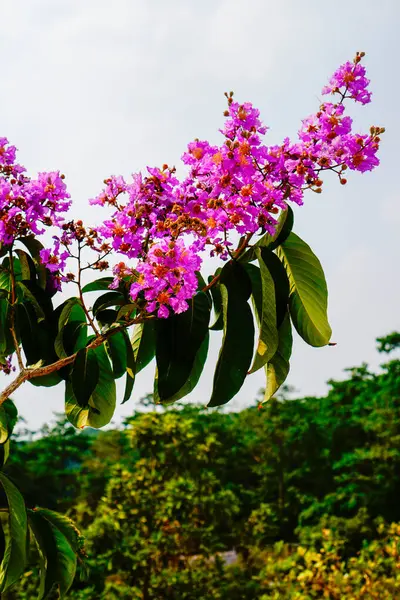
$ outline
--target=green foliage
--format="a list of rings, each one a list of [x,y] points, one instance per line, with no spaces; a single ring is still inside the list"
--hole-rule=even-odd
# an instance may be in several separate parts
[[[157,319],[156,326],[157,394],[161,402],[169,402],[182,388],[191,376],[196,358],[203,343],[208,335],[211,305],[208,296],[200,291],[195,295],[190,304],[189,310],[165,319]]]
[[[102,277],[82,286],[81,274],[89,265],[78,267],[77,294],[56,305],[52,304],[56,289],[55,277],[40,262],[41,244],[31,236],[18,240],[2,253],[0,270],[0,362],[3,370],[9,371],[8,356],[17,354],[18,364],[30,367],[28,380],[34,385],[50,387],[66,382],[66,415],[76,427],[101,427],[110,422],[116,405],[115,380],[125,375],[126,380],[122,403],[127,402],[133,394],[136,375],[155,358],[157,365],[154,382],[154,398],[160,404],[169,404],[181,399],[196,387],[207,359],[210,337],[214,330],[223,330],[222,342],[215,370],[212,393],[208,406],[220,406],[230,401],[240,390],[248,374],[264,368],[267,378],[267,400],[284,382],[288,374],[291,348],[291,328],[288,315],[304,340],[309,344],[319,346],[329,342],[330,330],[326,315],[327,289],[321,265],[308,246],[292,232],[294,218],[292,209],[281,212],[275,234],[265,233],[251,245],[251,236],[243,237],[236,251],[231,250],[229,260],[210,277],[207,285],[201,273],[197,273],[198,290],[186,312],[171,315],[166,319],[147,314],[141,295],[133,302],[128,289],[139,273],[124,277],[115,290],[109,287],[113,282],[112,277]],[[257,344],[254,352],[254,336],[257,328]],[[211,309],[215,317],[210,326]],[[253,311],[248,302],[251,296]]]
[[[251,281],[245,269],[240,263],[230,262],[225,265],[220,274],[220,285],[223,309],[223,340],[215,371],[212,394],[208,407],[219,406],[226,403],[235,396],[242,386],[250,366],[252,358],[254,341],[254,329],[253,318],[248,301],[251,294]]]
[[[371,373],[365,365],[349,370],[346,380],[331,382],[327,397],[290,400],[274,397],[259,410],[254,407],[233,414],[187,406],[134,414],[123,429],[93,433],[77,432],[64,421],[36,441],[16,441],[5,471],[23,491],[30,515],[31,498],[40,493],[40,504],[68,513],[86,537],[88,575],[84,582],[76,577],[66,597],[75,600],[132,598],[154,600],[174,599],[207,600],[211,597],[228,600],[331,598],[337,600],[396,598],[399,594],[400,511],[398,501],[400,494],[400,360],[391,360],[377,373]],[[67,551],[63,561],[56,552],[48,574],[40,576],[39,568],[47,554],[31,547],[30,562],[20,582],[5,593],[10,600],[29,600],[39,595],[40,584],[68,587],[77,564],[80,573],[82,558],[81,539],[68,519],[39,509],[40,519],[46,518],[58,531],[59,547]]]
[[[278,248],[277,252],[285,267],[288,275],[290,286],[289,309],[294,326],[301,337],[312,346],[324,346],[330,341],[331,331],[327,318],[327,288],[324,274],[320,262],[307,244],[292,231],[283,244]]]
[[[75,395],[73,385],[70,381],[66,381],[65,400],[65,411],[68,418],[75,427],[82,428],[86,426],[99,428],[109,423],[114,413],[116,402],[116,388],[112,368],[104,346],[104,345],[94,348],[93,352],[97,360],[98,376],[97,382],[86,404],[82,405]],[[93,379],[90,378],[91,387],[86,388],[91,390],[93,387]]]

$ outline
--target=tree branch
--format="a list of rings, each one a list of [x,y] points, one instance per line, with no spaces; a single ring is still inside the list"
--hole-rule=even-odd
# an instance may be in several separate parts
[[[59,370],[64,367],[73,363],[77,354],[75,353],[51,364],[40,367],[23,368],[16,378],[0,393],[0,405],[14,393],[24,382],[32,379],[50,374]],[[154,319],[156,317],[150,316],[133,319],[128,323],[110,329],[93,340],[87,347],[89,349],[93,349],[98,347],[110,337],[132,325],[140,323],[145,321]]]

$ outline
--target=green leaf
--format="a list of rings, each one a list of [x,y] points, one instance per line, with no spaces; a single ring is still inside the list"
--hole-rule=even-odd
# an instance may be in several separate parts
[[[29,301],[32,305],[35,311],[38,322],[45,320],[46,316],[44,311],[42,307],[42,303],[38,301],[34,294],[31,290],[29,286],[27,281],[21,281],[16,283],[16,289],[21,291],[24,300]]]
[[[95,317],[97,313],[110,307],[121,306],[125,304],[125,299],[123,295],[118,292],[110,291],[97,298],[93,306],[92,311]]]
[[[83,538],[80,532],[70,518],[57,512],[44,508],[36,507],[34,512],[44,517],[65,536],[74,552],[78,555],[82,554],[83,548]]]
[[[8,292],[9,292],[11,288],[11,279],[9,271],[4,268],[0,268],[0,289],[4,290]]]
[[[276,392],[286,379],[289,372],[290,366],[289,360],[292,352],[292,332],[289,314],[288,311],[279,329],[279,343],[277,351],[270,361],[265,367],[267,381],[264,398],[264,402],[269,400]]]
[[[197,278],[198,284],[197,291],[199,292],[205,290],[203,289],[207,287],[207,285],[202,275],[199,271],[196,271],[195,274]],[[209,299],[210,303],[212,302],[211,294],[210,293],[210,289],[203,293],[206,293]]]
[[[158,319],[155,324],[156,334],[156,357],[158,373],[158,392],[161,402],[172,397],[184,386],[192,371],[196,356],[208,332],[211,306],[209,299],[204,292],[197,292],[190,302],[188,310],[180,314],[175,314],[165,319]]]
[[[294,326],[301,337],[309,344],[316,347],[327,345],[331,337],[331,330],[327,317],[327,299],[328,295],[325,277],[320,262],[307,244],[300,238],[292,232],[285,242],[276,250],[286,269],[290,284],[289,310]]]
[[[282,263],[276,254],[267,249],[261,248],[261,257],[265,265],[268,269],[273,279],[275,288],[275,297],[276,315],[277,327],[279,328],[285,316],[288,309],[290,287],[287,273]]]
[[[24,304],[18,304],[16,308],[17,323],[21,338],[22,346],[28,366],[38,363],[41,360],[43,360],[43,354],[41,346],[38,342],[39,338],[39,328],[36,315],[33,306],[29,303]]]
[[[3,558],[0,567],[0,592],[3,592],[19,579],[24,570],[26,562],[27,516],[23,497],[15,486],[4,474],[0,472],[0,482],[4,490],[7,499],[8,507],[8,513],[9,535],[6,541],[6,546]]]
[[[36,281],[36,271],[34,262],[28,254],[22,250],[16,248],[15,252],[19,258],[21,269],[21,275],[23,280],[28,280],[34,282]]]
[[[40,565],[41,579],[38,600],[45,600],[57,592],[59,598],[63,598],[73,583],[76,574],[77,558],[75,553],[68,539],[60,529],[50,521],[49,517],[42,512],[44,511],[29,510],[29,524],[34,535],[39,553],[40,559]]]
[[[38,377],[32,378],[28,382],[36,387],[53,387],[59,384],[63,379],[56,370],[55,372],[45,375]]]
[[[73,368],[71,376],[71,380],[73,391],[78,403],[81,407],[86,407],[88,403],[89,399],[92,395],[99,381],[99,367],[94,349],[82,348],[84,349],[79,350],[74,361]]]
[[[0,444],[4,444],[9,438],[13,430],[18,418],[18,411],[15,405],[11,399],[6,399],[0,407]]]
[[[121,321],[126,323],[128,321],[133,318],[135,314],[137,309],[137,305],[135,304],[129,303],[129,304],[122,305],[117,314],[116,321],[120,322]]]
[[[64,326],[63,335],[62,333],[63,346],[67,355],[70,355],[81,349],[86,347],[88,337],[87,334],[88,327],[86,321],[73,319],[74,315],[81,319],[86,318],[82,310],[81,314],[79,310],[80,307],[76,306],[71,313],[71,320]]]
[[[67,417],[74,426],[80,428],[87,426],[96,428],[100,428],[109,423],[115,411],[116,399],[116,388],[113,373],[111,367],[104,345],[93,349],[97,359],[99,368],[99,380],[95,389],[88,402],[86,407],[80,406],[74,394],[71,382],[67,381],[66,385],[65,400],[66,404],[65,409]]]
[[[207,332],[206,336],[201,345],[196,355],[191,372],[186,382],[178,392],[169,398],[162,401],[163,404],[169,404],[177,401],[189,394],[196,386],[202,373],[207,356],[209,347],[209,332]],[[158,371],[157,369],[154,384],[154,400],[157,404],[161,402],[158,391]]]
[[[3,357],[5,358],[14,352],[14,344],[10,329],[11,322],[10,321],[10,306],[7,300],[3,299],[0,302],[0,358]]]
[[[104,277],[96,280],[87,284],[82,288],[82,292],[84,293],[88,292],[99,291],[109,290],[109,285],[113,282],[113,278],[111,277]]]
[[[123,333],[126,349],[126,383],[124,395],[122,403],[123,404],[130,399],[134,385],[136,368],[134,352],[132,346],[131,342],[127,333],[125,329],[122,333]]]
[[[10,440],[8,439],[4,444],[0,445],[0,466],[3,467],[6,463],[8,459],[10,451]],[[0,536],[1,534],[1,526],[0,528]],[[0,557],[2,554],[0,549],[0,551]]]
[[[30,235],[19,239],[20,242],[25,245],[33,259],[36,269],[39,284],[42,289],[46,288],[48,278],[52,275],[50,273],[46,268],[41,261],[40,256],[40,251],[45,248],[34,235]]]
[[[231,261],[224,266],[221,272],[220,282],[223,308],[224,324],[223,340],[218,359],[214,376],[212,396],[208,406],[213,407],[223,405],[235,396],[242,386],[250,366],[253,354],[254,338],[254,323],[250,307],[247,301],[251,293],[251,282],[249,276],[243,266],[236,262]]]
[[[111,360],[113,368],[113,374],[115,379],[122,377],[126,373],[127,365],[127,354],[126,343],[124,335],[122,331],[110,336],[106,341],[105,344],[107,352]]]
[[[280,214],[274,235],[266,233],[245,252],[239,259],[240,262],[250,262],[256,260],[257,256],[256,249],[261,248],[267,248],[271,251],[275,249],[286,240],[292,230],[294,222],[294,213],[289,205],[286,210],[282,210]]]
[[[63,358],[74,352],[77,342],[81,343],[83,338],[87,338],[86,320],[86,316],[79,299],[75,297],[69,299],[59,308],[60,314],[58,321],[58,333],[54,345],[55,350],[59,358]],[[70,326],[69,322],[75,324]]]
[[[105,309],[97,312],[96,317],[97,320],[101,326],[108,325],[112,325],[112,324],[117,322],[118,314],[116,310],[114,309]]]
[[[275,299],[275,284],[267,266],[262,258],[261,249],[257,248],[256,253],[259,264],[259,268],[251,264],[246,265],[246,269],[250,277],[252,284],[252,299],[256,317],[259,328],[259,336],[253,363],[249,372],[252,373],[263,367],[272,357],[276,352],[278,345],[278,336],[277,321]]]
[[[135,363],[135,374],[137,374],[149,364],[155,355],[155,324],[154,320],[148,320],[138,324],[134,328],[131,340]]]
[[[210,326],[210,330],[223,330],[223,316],[222,299],[219,281],[210,288],[212,299],[215,318],[214,323]],[[213,276],[208,276],[208,283],[210,284],[213,279],[220,274],[222,268],[218,268]]]

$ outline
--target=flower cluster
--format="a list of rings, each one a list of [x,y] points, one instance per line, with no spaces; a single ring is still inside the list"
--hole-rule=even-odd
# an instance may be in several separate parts
[[[7,246],[12,244],[14,240],[31,234],[40,235],[45,231],[44,226],[59,226],[63,223],[62,214],[69,209],[70,202],[63,176],[59,172],[39,173],[37,179],[32,179],[26,176],[24,167],[16,163],[16,147],[9,145],[7,138],[0,138],[0,243]]]
[[[331,94],[338,93],[343,98],[351,98],[365,105],[371,101],[371,92],[367,90],[370,81],[365,77],[366,73],[365,67],[359,63],[365,54],[362,52],[357,54],[353,62],[348,61],[337,69],[331,78],[328,85],[323,88],[322,94]]]
[[[288,202],[303,203],[304,192],[309,189],[320,194],[323,184],[322,175],[327,169],[335,173],[342,185],[346,183],[345,173],[347,169],[363,172],[371,170],[379,164],[377,154],[382,128],[372,127],[368,134],[354,133],[352,118],[345,114],[345,99],[350,98],[364,105],[371,99],[364,68],[360,63],[363,53],[358,53],[352,63],[347,62],[336,71],[322,92],[339,96],[339,102],[324,102],[317,112],[303,120],[296,142],[285,139],[281,145],[267,145],[264,140],[268,128],[261,122],[259,111],[250,104],[234,102],[233,93],[226,94],[228,103],[221,145],[212,145],[207,141],[193,140],[181,158],[189,173],[179,180],[174,169],[164,165],[161,169],[148,167],[146,175],[136,174],[129,183],[121,176],[113,176],[106,180],[104,189],[90,204],[110,207],[113,214],[98,227],[87,229],[80,222],[62,223],[56,215],[68,208],[67,196],[62,179],[57,173],[43,174],[34,182],[14,173],[15,182],[4,181],[18,188],[6,197],[4,206],[15,206],[22,212],[24,227],[36,233],[31,217],[44,224],[58,224],[62,229],[52,250],[42,251],[42,260],[54,274],[63,270],[72,244],[78,240],[80,247],[89,245],[98,255],[92,266],[102,269],[109,265],[104,259],[111,251],[127,257],[114,268],[114,287],[124,278],[132,276],[131,298],[162,318],[186,310],[197,288],[196,272],[201,266],[201,253],[205,250],[224,259],[235,255],[233,241],[237,235],[251,237],[265,232],[274,233],[278,213],[286,208]],[[14,227],[12,217],[1,217],[10,231],[8,241],[19,235],[22,230]],[[16,157],[9,147],[0,156],[8,169]],[[0,226],[0,240],[5,238]]]
[[[160,242],[152,245],[148,253],[147,260],[139,263],[137,267],[138,277],[131,287],[131,297],[135,301],[140,293],[144,291],[144,297],[147,302],[147,311],[152,313],[157,311],[157,317],[169,317],[169,307],[176,313],[181,313],[188,309],[187,299],[194,297],[198,284],[195,273],[200,268],[201,260],[195,249],[185,246],[182,240],[161,240]]]

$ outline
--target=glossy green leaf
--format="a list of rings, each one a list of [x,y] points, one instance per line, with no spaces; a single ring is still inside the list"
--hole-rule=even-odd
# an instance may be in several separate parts
[[[0,467],[3,467],[6,463],[8,459],[10,451],[10,439],[8,439],[4,444],[0,445]],[[2,555],[0,550],[0,556]],[[1,536],[1,532],[0,530],[0,534]],[[0,529],[1,531],[1,526]]]
[[[0,358],[9,356],[14,350],[14,344],[12,336],[10,330],[10,306],[7,300],[3,299],[0,299]]]
[[[276,254],[267,249],[261,248],[261,255],[262,259],[273,279],[275,288],[275,300],[277,327],[279,328],[285,316],[288,308],[290,288],[288,276],[284,266]]]
[[[180,314],[175,314],[165,319],[158,319],[155,324],[156,334],[156,357],[158,373],[158,393],[161,401],[166,400],[176,394],[184,386],[192,371],[196,356],[208,332],[211,306],[209,299],[205,293],[199,291],[192,299],[188,310]]]
[[[155,356],[155,331],[154,320],[148,320],[138,324],[134,328],[131,340],[133,352],[135,360],[135,372],[136,374],[146,367]]]
[[[207,286],[207,285],[202,275],[199,271],[196,271],[195,274],[197,278],[198,284],[197,291],[204,291],[204,290]],[[211,295],[210,290],[208,290],[203,293],[206,293],[209,299],[210,303],[212,302],[212,298]]]
[[[18,256],[21,268],[21,274],[22,280],[28,280],[34,282],[36,281],[36,270],[34,262],[30,256],[24,251],[20,249],[16,249],[15,252]]]
[[[18,419],[18,411],[14,403],[11,399],[6,399],[0,407],[0,444],[4,444],[9,438],[13,430]]]
[[[80,532],[70,518],[64,515],[46,508],[41,508],[37,507],[34,512],[44,517],[65,536],[74,552],[78,555],[82,553],[83,545],[83,538]]]
[[[136,368],[134,352],[132,346],[131,342],[127,333],[125,329],[123,332],[124,340],[126,348],[126,382],[124,396],[122,401],[122,405],[129,400],[131,396],[134,384]]]
[[[96,428],[100,428],[109,423],[115,411],[116,399],[116,389],[115,382],[112,370],[104,345],[102,345],[92,350],[95,352],[99,368],[99,380],[95,389],[88,402],[86,407],[80,406],[74,394],[71,382],[67,380],[65,395],[65,409],[67,417],[74,426],[80,428],[87,426]]]
[[[76,341],[84,336],[86,320],[86,316],[79,299],[74,297],[69,299],[62,305],[58,321],[58,333],[54,344],[55,350],[59,358],[63,358],[73,353]],[[66,327],[69,322],[76,323],[72,326]],[[83,334],[80,329],[79,324],[82,324]]]
[[[0,472],[0,483],[4,490],[7,499],[8,511],[9,537],[7,535],[5,552],[0,567],[0,592],[3,592],[19,579],[24,570],[26,561],[27,518],[26,513],[25,504],[22,496],[16,487],[4,474]]]
[[[113,309],[105,309],[103,310],[99,310],[96,315],[96,318],[98,322],[102,327],[106,325],[112,325],[112,324],[117,322],[118,314],[117,310]]]
[[[137,305],[135,304],[130,303],[124,305],[119,309],[117,314],[116,321],[119,322],[125,323],[129,321],[134,318],[135,315],[137,310]]]
[[[328,295],[325,277],[320,262],[311,249],[302,239],[292,232],[285,242],[276,250],[286,269],[290,284],[289,310],[294,326],[301,337],[312,346],[320,347],[328,344],[331,337],[331,330],[327,316],[327,301]]]
[[[25,245],[29,252],[34,262],[36,269],[39,284],[42,289],[45,289],[47,284],[47,280],[50,275],[49,271],[45,267],[41,261],[40,256],[40,252],[44,247],[38,239],[34,235],[30,235],[19,239],[19,243],[20,242]]]
[[[289,360],[292,352],[292,332],[289,314],[288,311],[279,329],[279,343],[277,351],[265,368],[267,380],[264,398],[264,401],[268,401],[272,397],[287,378],[289,372],[290,366]]]
[[[236,262],[229,262],[222,268],[220,280],[224,320],[224,334],[214,376],[212,396],[208,406],[211,407],[223,405],[235,396],[242,386],[250,366],[253,354],[254,338],[254,325],[252,312],[247,301],[251,293],[251,282],[249,276],[243,266]]]
[[[100,311],[104,310],[108,308],[117,306],[121,306],[125,303],[125,299],[123,295],[118,292],[113,291],[109,291],[97,298],[93,305],[92,311],[94,316]]]
[[[259,335],[254,358],[250,371],[252,373],[260,369],[270,360],[277,350],[278,344],[278,335],[276,311],[275,298],[275,284],[267,266],[262,258],[261,250],[258,248],[256,251],[259,267],[251,264],[246,265],[246,269],[250,277],[252,284],[252,300],[257,321],[259,328]]]
[[[95,351],[94,349],[83,348],[77,352],[74,362],[71,377],[72,388],[76,399],[78,403],[81,407],[86,407],[88,403],[89,399],[92,395],[99,381],[99,367]]]
[[[63,379],[58,372],[54,372],[47,375],[30,379],[28,382],[36,387],[53,387],[59,384]]]
[[[223,330],[223,316],[222,299],[219,280],[210,289],[213,303],[214,317],[214,323],[210,326],[210,330]],[[210,284],[216,276],[220,274],[222,268],[218,268],[213,276],[208,276],[208,283]]]
[[[109,290],[109,286],[113,281],[113,277],[104,277],[98,279],[83,286],[82,291],[84,293],[98,291],[105,291]]]
[[[21,291],[23,297],[23,301],[27,301],[31,303],[35,311],[38,322],[45,320],[45,313],[42,306],[42,302],[39,301],[28,285],[27,281],[21,281],[16,283],[16,289]]]
[[[68,539],[60,529],[50,521],[47,515],[43,514],[43,511],[29,510],[29,524],[35,538],[40,558],[40,571],[41,576],[38,600],[45,600],[51,597],[56,592],[59,598],[63,598],[71,586],[75,578],[77,562],[77,557]]]
[[[106,349],[112,363],[113,371],[114,378],[119,378],[123,376],[126,372],[127,366],[127,355],[126,344],[124,335],[122,331],[121,331],[109,337],[105,343]]]
[[[39,338],[39,326],[38,326],[36,314],[33,307],[29,302],[25,304],[18,304],[16,308],[17,323],[21,338],[22,346],[26,358],[27,366],[35,364],[42,360],[44,364],[44,358],[41,346],[38,342]]]
[[[158,391],[158,370],[156,370],[156,374],[154,382],[154,391],[153,396],[156,403],[170,404],[177,401],[186,396],[196,387],[202,373],[207,357],[209,346],[209,332],[207,332],[206,336],[201,345],[195,357],[192,369],[188,378],[182,388],[177,393],[170,397],[161,401]]]
[[[4,289],[10,292],[11,288],[11,270],[10,259],[7,255],[2,262],[0,269],[0,289]],[[13,266],[15,281],[20,281],[22,278],[20,260],[14,257],[13,260]]]

